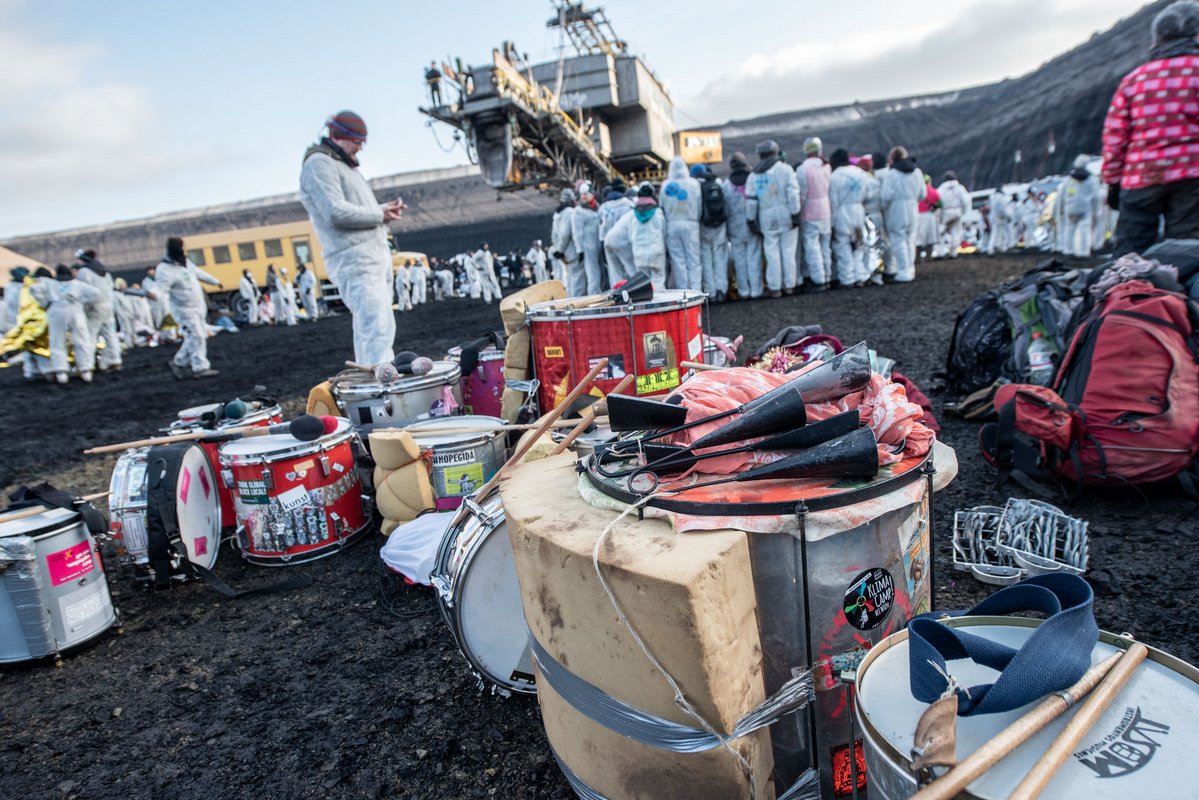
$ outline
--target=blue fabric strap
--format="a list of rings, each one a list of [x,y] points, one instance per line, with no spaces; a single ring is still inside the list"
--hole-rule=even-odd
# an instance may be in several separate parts
[[[1019,612],[1041,612],[1048,616],[1019,650],[937,622],[940,612],[918,616],[909,623],[910,684],[914,698],[930,703],[943,696],[948,687],[946,662],[966,658],[1001,672],[994,683],[971,686],[958,692],[958,716],[1006,712],[1073,685],[1091,665],[1091,653],[1098,639],[1099,630],[1093,615],[1093,592],[1085,580],[1072,574],[1039,575],[998,591],[968,611],[949,614],[953,616],[1007,615]]]

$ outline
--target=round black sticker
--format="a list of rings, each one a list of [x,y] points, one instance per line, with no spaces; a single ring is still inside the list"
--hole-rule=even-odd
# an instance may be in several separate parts
[[[894,605],[894,581],[890,573],[881,568],[873,568],[859,574],[845,591],[843,609],[848,622],[854,627],[864,631],[874,629],[883,623]]]

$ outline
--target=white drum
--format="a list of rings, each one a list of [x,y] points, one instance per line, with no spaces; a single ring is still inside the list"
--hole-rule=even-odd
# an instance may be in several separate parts
[[[437,510],[450,510],[458,507],[464,497],[472,494],[494,475],[507,459],[506,433],[500,429],[506,422],[498,417],[467,415],[437,420],[431,420],[410,425],[408,429],[423,452],[428,453],[431,459],[433,485]],[[459,428],[488,428],[493,430],[477,432],[454,432]]]
[[[149,479],[155,471],[173,490],[175,501],[175,521],[179,532],[170,539],[172,570],[177,570],[184,560],[209,570],[213,568],[218,557],[221,531],[221,504],[216,473],[201,447],[182,442],[177,444],[128,450],[119,457],[110,480],[110,529],[118,546],[118,554],[123,563],[133,566],[140,574],[154,577],[149,558],[148,529],[149,525],[148,502]],[[186,577],[182,570],[176,577]]]
[[[409,375],[385,384],[373,379],[362,380],[344,379],[332,382],[332,393],[339,408],[355,427],[386,422],[403,425],[420,420],[451,415],[462,405],[462,397],[460,385],[461,373],[459,365],[451,361],[435,361],[430,372],[422,376]]]
[[[490,682],[494,691],[506,696],[512,692],[535,693],[533,665],[526,622],[501,500],[497,492],[480,507],[472,498],[466,498],[456,514],[441,544],[431,580],[438,593],[439,605],[460,649],[481,683]]]
[[[1186,775],[1191,774],[1192,741],[1188,733],[1199,716],[1199,669],[1161,651],[1153,649],[1047,787],[1042,797],[1097,800],[1188,796]],[[928,705],[913,698],[909,683],[908,632],[903,631],[888,637],[871,650],[858,668],[856,717],[865,746],[867,785],[871,800],[895,800],[912,796],[918,787],[909,767],[916,723]],[[1040,731],[969,786],[960,797],[996,800],[1007,798],[1077,711],[1078,704]],[[943,622],[1015,649],[1021,647],[1041,621],[1010,617],[957,617]],[[1014,711],[957,718],[957,753],[960,761],[1033,707],[1031,703]],[[966,659],[950,661],[949,672],[964,686],[994,682],[997,672]],[[1126,639],[1103,632],[1091,655],[1096,664],[1117,651]]]
[[[80,514],[68,509],[46,508],[36,515],[11,520],[14,514],[0,515],[0,663],[22,662],[57,655],[64,650],[92,639],[111,627],[117,620],[100,557]]]

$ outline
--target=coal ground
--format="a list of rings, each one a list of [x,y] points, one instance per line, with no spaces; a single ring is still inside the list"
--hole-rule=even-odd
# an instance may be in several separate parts
[[[478,689],[435,606],[432,589],[387,584],[390,602],[383,602],[377,553],[382,537],[371,538],[334,557],[288,570],[313,577],[313,585],[287,594],[226,600],[197,582],[155,594],[137,589],[115,569],[109,574],[124,626],[69,654],[60,668],[41,662],[0,669],[0,786],[8,797],[153,798],[238,797],[565,798],[573,796],[547,748],[533,697],[500,698]],[[151,435],[181,408],[232,397],[262,383],[294,413],[311,385],[335,371],[350,352],[350,319],[343,316],[296,328],[256,329],[211,339],[210,353],[219,378],[176,383],[165,366],[170,351],[150,348],[129,353],[125,370],[89,385],[26,385],[17,370],[0,370],[0,483],[47,481],[82,494],[106,489],[114,458],[80,456],[83,447]],[[745,335],[747,352],[787,324],[819,323],[848,343],[865,339],[930,392],[938,413],[949,398],[934,392],[956,314],[979,292],[1031,267],[1032,256],[967,258],[923,266],[914,284],[713,306],[710,330],[721,335]],[[1097,618],[1105,630],[1128,633],[1194,662],[1199,656],[1193,609],[1198,562],[1192,504],[1168,490],[1151,493],[1147,502],[1134,492],[1090,491],[1069,510],[1091,521],[1091,568],[1098,576]],[[961,474],[934,502],[937,606],[967,608],[988,594],[990,589],[951,569],[949,535],[954,510],[1006,500],[976,448],[976,426],[941,416],[944,440],[957,450]],[[426,306],[399,319],[401,346],[431,355],[501,325],[495,306],[461,300]],[[277,581],[280,572],[247,565],[226,548],[216,568],[221,577],[241,588]]]

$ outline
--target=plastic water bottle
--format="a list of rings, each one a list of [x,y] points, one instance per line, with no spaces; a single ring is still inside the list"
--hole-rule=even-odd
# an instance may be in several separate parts
[[[1055,366],[1055,358],[1059,353],[1058,349],[1052,341],[1044,336],[1040,331],[1032,332],[1030,343],[1028,347],[1029,377],[1029,382],[1042,386],[1048,386],[1052,379]]]

